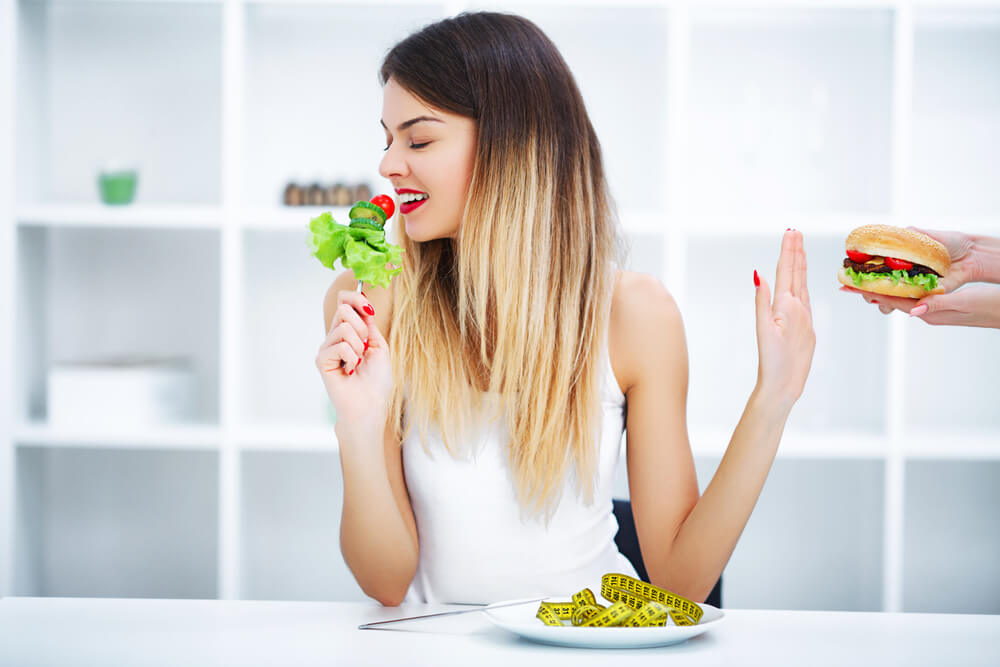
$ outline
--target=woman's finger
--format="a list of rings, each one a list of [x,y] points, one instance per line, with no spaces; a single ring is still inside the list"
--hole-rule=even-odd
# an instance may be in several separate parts
[[[794,297],[801,298],[801,293],[804,282],[805,260],[803,249],[803,237],[800,231],[793,231],[793,243],[794,259],[791,292]]]
[[[363,316],[356,310],[352,304],[342,303],[337,308],[333,322],[332,330],[337,328],[342,322],[354,328],[362,339],[367,339],[369,335],[368,326],[365,322]]]
[[[771,298],[769,285],[766,280],[755,271],[754,276],[758,282],[755,295],[756,320],[758,335],[760,337],[763,327],[771,321]]]
[[[774,291],[776,296],[791,291],[795,259],[794,240],[795,234],[790,229],[785,232],[782,241],[782,245],[777,267]]]
[[[366,350],[365,341],[359,334],[353,326],[345,322],[338,326],[335,330],[332,343],[345,342],[350,345],[357,355],[363,356]]]
[[[374,316],[365,314],[363,318],[367,326],[368,336],[367,342],[369,347],[381,348],[388,349],[388,344],[377,325]]]
[[[348,290],[338,292],[338,303],[351,305],[360,316],[369,315],[373,316],[375,312],[374,308],[366,296],[361,292]]]
[[[341,341],[330,346],[323,348],[317,356],[316,364],[321,373],[327,373],[338,370],[342,370],[348,375],[352,374],[361,358],[346,341]]]
[[[806,307],[811,313],[811,308],[807,282],[807,265],[806,254],[804,248],[804,240],[799,244],[801,280],[799,297]]]

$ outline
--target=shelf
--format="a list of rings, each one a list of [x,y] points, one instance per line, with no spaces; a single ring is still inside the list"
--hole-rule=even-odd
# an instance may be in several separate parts
[[[800,609],[877,611],[881,608],[884,486],[884,461],[779,460],[775,462],[759,499],[724,573],[724,601],[727,607],[740,608]],[[717,469],[718,459],[698,458],[696,462],[699,487],[703,492]]]
[[[15,529],[17,548],[14,555],[14,594],[36,596],[103,597],[210,598],[216,595],[218,478],[217,455],[204,451],[145,451],[59,448],[16,450],[17,471]]]
[[[786,229],[796,229],[809,236],[834,237],[842,242],[850,231],[860,226],[874,224],[908,224],[894,221],[890,216],[858,213],[825,213],[807,214],[786,212],[770,215],[753,212],[738,214],[693,214],[684,216],[681,220],[687,235],[692,238],[703,237],[730,237],[734,235],[743,236],[780,238]]]
[[[18,448],[103,448],[156,450],[161,449],[218,449],[224,439],[221,427],[208,425],[166,425],[134,426],[116,429],[112,427],[97,429],[88,428],[56,427],[38,423],[20,424],[14,431],[13,440]],[[337,440],[333,425],[304,426],[300,424],[277,425],[273,424],[245,425],[235,428],[233,439],[237,448],[247,451],[295,452],[338,452]]]
[[[242,367],[240,419],[246,423],[320,424],[329,422],[330,403],[315,365],[316,354],[326,335],[323,308],[325,295],[337,274],[311,256],[303,229],[291,230],[252,230],[244,233],[244,257],[242,282],[240,331],[243,358],[254,360]]]
[[[998,404],[996,379],[1000,376],[1000,357],[997,346],[998,332],[992,329],[965,327],[936,327],[900,314],[906,321],[906,353],[908,359],[920,361],[908,363],[904,371],[903,385],[906,432],[919,437],[935,432],[964,433],[988,432],[1000,434],[1000,408]]]
[[[674,193],[668,192],[666,151],[662,150],[672,138],[667,133],[669,11],[657,3],[628,3],[612,6],[573,6],[571,10],[559,3],[525,3],[510,9],[537,24],[554,43],[571,68],[573,76],[585,103],[588,115],[600,142],[607,181],[615,199],[621,204],[637,202],[665,205]],[[607,49],[594,45],[617,45],[611,58]]]
[[[928,460],[933,459],[944,461],[991,461],[1000,460],[1000,430],[993,433],[963,433],[950,430],[941,432],[937,435],[931,432],[923,431],[918,435],[905,437],[904,454],[907,459],[917,460],[922,459]]]
[[[14,432],[14,443],[20,447],[54,447],[162,449],[213,449],[219,447],[221,440],[221,432],[217,426],[194,425],[171,425],[142,427],[134,426],[115,428],[111,425],[98,429],[63,427],[55,427],[39,423],[26,423],[18,426]]]
[[[258,230],[281,230],[298,231],[302,233],[304,239],[311,220],[328,211],[339,224],[349,224],[349,207],[307,206],[276,206],[274,207],[257,207],[241,209],[238,215],[239,224],[247,229]],[[390,228],[398,218],[393,218],[386,224]]]
[[[1000,146],[1000,133],[996,121],[1000,108],[1000,92],[996,64],[1000,59],[1000,6],[989,8],[937,9],[925,8],[915,11],[912,142],[910,166],[912,175],[909,209],[924,214],[957,214],[969,216],[1000,215],[1000,190],[996,186],[995,165]]]
[[[238,430],[235,437],[238,447],[245,451],[296,452],[338,452],[338,444],[333,424],[309,427],[298,424],[290,424],[286,426],[274,425],[255,425],[251,428],[246,426]]]
[[[967,462],[915,461],[906,464],[905,512],[903,569],[904,573],[904,612],[1000,614],[1000,558],[1000,515],[995,511],[1000,503],[1000,462]]]
[[[190,387],[173,406],[183,410],[184,422],[218,423],[219,383],[220,233],[204,229],[138,229],[134,228],[22,227],[17,230],[18,256],[16,343],[19,352],[14,373],[19,399],[13,416],[20,422],[45,422],[49,420],[49,374],[58,365],[77,362],[104,363],[126,360],[177,360],[190,369]],[[115,423],[115,416],[110,408],[104,422]]]
[[[78,204],[49,204],[22,206],[17,209],[16,216],[18,224],[23,227],[116,227],[129,228],[133,227],[168,228],[204,228],[213,229],[222,227],[223,214],[222,209],[216,206],[148,205],[111,206],[82,203]]]
[[[375,193],[388,187],[377,171],[386,139],[381,124],[381,90],[377,78],[382,59],[392,45],[417,28],[442,17],[442,5],[357,4],[345,7],[330,4],[248,3],[243,18],[245,50],[240,63],[242,131],[239,140],[243,146],[239,177],[245,203],[251,206],[271,207],[281,202],[285,183],[342,183],[351,186],[366,182]]]
[[[243,562],[243,597],[247,599],[290,600],[368,600],[353,578],[340,553],[338,526],[342,509],[343,487],[340,465],[336,454],[328,452],[282,453],[249,452],[242,455],[241,527]]]
[[[17,126],[17,201],[46,202],[98,201],[97,174],[110,165],[134,166],[139,172],[135,201],[142,204],[183,203],[197,206],[221,202],[220,173],[221,162],[222,2],[52,2],[19,2]]]
[[[872,214],[888,214],[891,167],[892,17],[888,10],[782,8],[767,12],[752,9],[691,12],[687,170],[690,206],[708,211],[729,212],[759,211],[768,213],[842,211]]]
[[[866,433],[846,433],[834,435],[819,435],[786,429],[777,452],[778,459],[842,459],[855,460],[884,459],[888,454],[887,438],[878,434]],[[708,428],[700,428],[692,426],[689,437],[694,455],[700,457],[721,457],[725,452],[732,436],[732,431]]]

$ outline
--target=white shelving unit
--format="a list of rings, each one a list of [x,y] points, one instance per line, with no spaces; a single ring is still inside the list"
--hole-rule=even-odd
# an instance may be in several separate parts
[[[387,47],[422,25],[479,3],[202,0],[0,0],[0,144],[15,148],[0,155],[0,440],[0,507],[0,594],[328,599],[362,599],[336,545],[342,491],[331,408],[312,364],[322,332],[321,302],[333,276],[307,254],[305,225],[324,208],[280,206],[286,181],[364,182],[381,191],[378,64]],[[632,246],[631,268],[661,277],[685,316],[690,360],[689,419],[700,484],[708,484],[754,382],[753,269],[772,279],[781,231],[790,226],[805,231],[818,342],[811,378],[789,424],[771,477],[726,573],[726,605],[736,606],[1000,613],[1000,525],[995,515],[1000,468],[999,342],[994,331],[934,329],[900,315],[885,318],[858,299],[837,293],[834,275],[848,230],[874,221],[1000,234],[997,155],[1000,141],[1000,2],[977,2],[958,10],[945,3],[787,1],[722,9],[695,2],[573,3],[554,1],[503,5],[534,20],[554,39],[576,75],[604,149],[610,181]],[[105,355],[182,356],[193,361],[199,394],[191,423],[145,428],[119,425],[111,414],[98,427],[49,424],[45,373],[52,361]],[[113,159],[140,166],[136,203],[124,208],[99,204],[96,171]],[[688,280],[711,265],[711,279]]]

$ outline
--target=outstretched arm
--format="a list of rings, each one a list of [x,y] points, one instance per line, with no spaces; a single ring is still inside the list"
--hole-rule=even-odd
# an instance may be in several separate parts
[[[790,410],[802,392],[810,366],[815,342],[806,283],[806,264],[800,232],[786,232],[779,261],[773,303],[767,283],[762,279],[756,293],[759,362],[758,380],[714,478],[699,499],[685,421],[687,382],[687,362],[682,321],[671,298],[657,283],[633,291],[642,292],[620,300],[623,305],[613,320],[635,322],[618,338],[621,345],[641,350],[641,354],[622,354],[622,374],[628,378],[628,465],[631,501],[644,561],[652,583],[697,600],[705,599],[727,563],[755,505],[772,464]]]

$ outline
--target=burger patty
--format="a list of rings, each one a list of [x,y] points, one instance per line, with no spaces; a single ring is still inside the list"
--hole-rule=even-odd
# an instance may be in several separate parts
[[[845,258],[843,264],[844,268],[851,268],[860,273],[891,273],[893,269],[884,264],[870,264],[854,262],[849,258]],[[941,277],[937,272],[930,268],[919,264],[913,264],[913,267],[905,272],[911,277],[921,274],[932,274]]]

